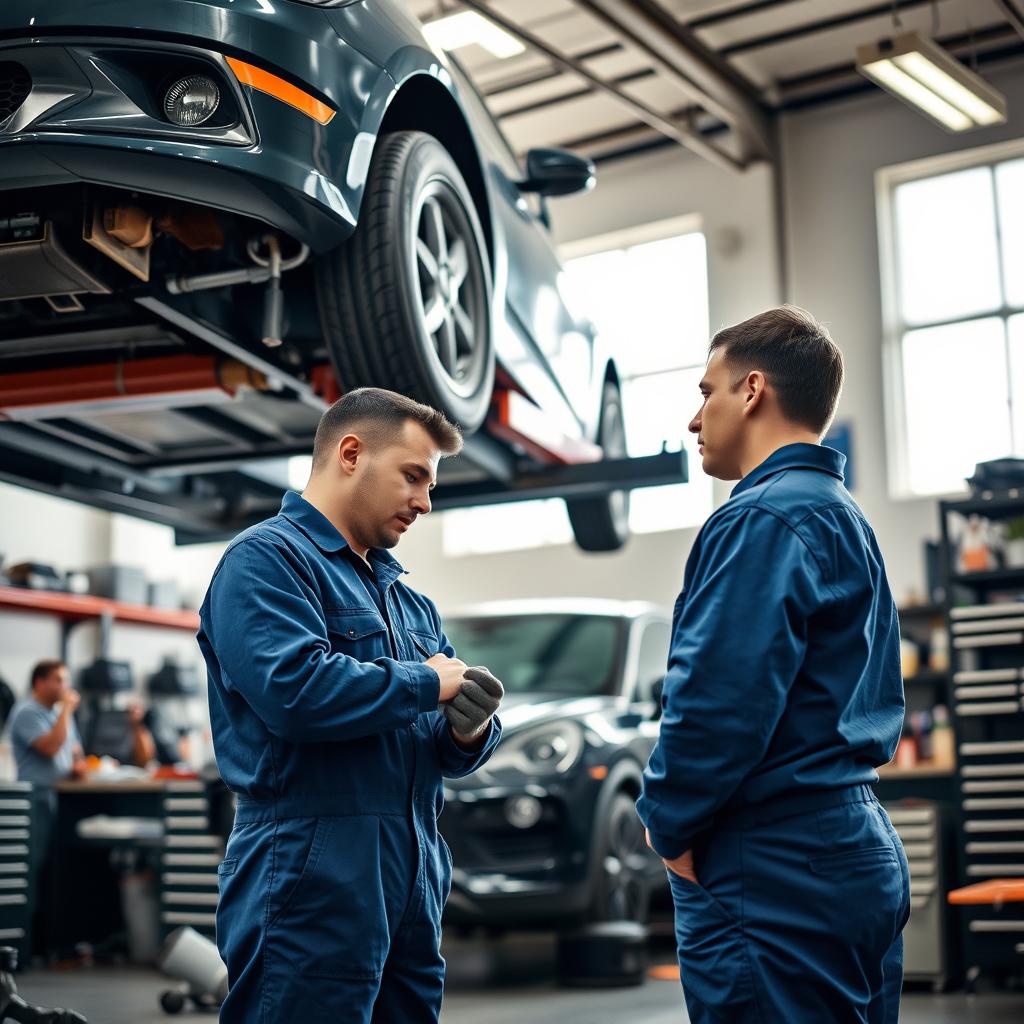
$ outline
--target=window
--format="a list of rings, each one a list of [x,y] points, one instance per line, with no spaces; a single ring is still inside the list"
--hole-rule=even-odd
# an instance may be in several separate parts
[[[711,480],[702,473],[694,439],[685,427],[701,405],[698,387],[706,362],[709,327],[706,243],[693,218],[681,218],[571,245],[564,251],[566,304],[590,317],[608,344],[621,374],[628,454],[635,457],[686,447],[689,459],[690,483],[632,491],[631,529],[638,533],[677,529],[701,523],[713,509]],[[571,541],[572,535],[563,501],[551,500],[445,513],[445,549],[447,554],[475,554]]]
[[[894,496],[924,496],[961,491],[977,463],[1007,455],[1024,454],[1024,148],[1019,143],[965,153],[930,164],[888,168],[879,174],[889,424],[893,439],[890,481]]]
[[[656,682],[664,680],[667,672],[668,659],[672,636],[670,624],[662,622],[653,622],[645,625],[640,644],[638,660],[636,699],[644,701],[653,699],[653,687]]]
[[[459,657],[471,665],[485,665],[501,679],[508,694],[533,693],[587,696],[614,692],[620,678],[623,620],[601,615],[548,613],[485,616],[464,618],[448,617],[445,621],[445,630]]]

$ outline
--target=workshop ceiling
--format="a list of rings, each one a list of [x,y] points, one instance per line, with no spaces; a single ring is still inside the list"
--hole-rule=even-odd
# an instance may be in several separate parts
[[[774,0],[408,0],[413,12],[424,22],[468,8],[492,13],[495,20],[525,32],[534,40],[522,53],[501,59],[474,43],[454,52],[483,95],[509,141],[520,154],[535,146],[563,146],[596,159],[618,156],[669,137],[718,162],[740,166],[772,157],[771,112],[797,109],[875,87],[855,72],[854,57],[857,46],[913,29],[929,35],[983,74],[997,62],[1024,59],[1024,0]]]

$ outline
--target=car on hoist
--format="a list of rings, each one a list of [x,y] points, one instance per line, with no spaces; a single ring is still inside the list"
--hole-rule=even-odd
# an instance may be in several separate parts
[[[468,434],[466,452],[445,466],[440,486],[506,487],[524,467],[587,463],[626,456],[618,372],[591,324],[565,301],[563,273],[548,237],[546,198],[585,190],[595,182],[593,164],[562,150],[533,150],[521,166],[459,65],[431,47],[400,0],[169,0],[157,3],[3,0],[0,20],[0,420],[0,478],[171,524],[183,540],[229,534],[277,510],[286,457],[307,452],[320,412],[340,393],[365,384],[393,388],[440,408]],[[628,533],[628,493],[609,489],[566,499],[577,542],[587,550],[615,550]]]
[[[437,825],[453,853],[453,879],[445,920],[457,927],[493,930],[546,928],[561,930],[599,921],[647,921],[652,905],[667,903],[667,880],[661,860],[649,849],[634,804],[640,792],[643,768],[657,739],[672,620],[666,611],[649,603],[587,599],[540,599],[486,604],[444,615],[444,628],[459,657],[469,664],[484,664],[504,682],[502,742],[486,765],[464,780],[445,780],[445,805]]]

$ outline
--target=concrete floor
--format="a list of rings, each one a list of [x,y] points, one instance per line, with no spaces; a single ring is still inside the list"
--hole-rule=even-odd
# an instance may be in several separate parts
[[[442,1024],[623,1024],[641,1019],[646,1024],[684,1024],[688,1020],[678,982],[647,980],[641,987],[588,990],[558,988],[553,976],[554,943],[548,936],[519,936],[492,942],[452,942],[445,948],[449,966]],[[45,1005],[71,1007],[86,1015],[91,1024],[169,1024],[170,1020],[211,1021],[214,1015],[185,1013],[171,1019],[158,1006],[159,993],[169,985],[167,980],[152,969],[96,967],[61,970],[29,970],[18,976],[19,990],[26,999]],[[904,994],[901,1024],[1019,1024],[1024,1018],[1024,994],[986,993],[975,996],[914,993]],[[652,949],[653,963],[672,963],[672,949],[662,943]]]

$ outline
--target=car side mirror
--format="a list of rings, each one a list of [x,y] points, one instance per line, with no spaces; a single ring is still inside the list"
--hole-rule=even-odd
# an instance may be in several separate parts
[[[654,681],[651,686],[651,696],[655,706],[652,719],[656,721],[661,719],[662,713],[662,698],[664,687],[664,677]]]
[[[518,186],[521,192],[530,192],[549,197],[573,194],[591,189],[596,184],[596,170],[593,162],[565,150],[550,148],[536,148],[529,151],[526,158],[526,177]]]

